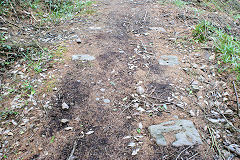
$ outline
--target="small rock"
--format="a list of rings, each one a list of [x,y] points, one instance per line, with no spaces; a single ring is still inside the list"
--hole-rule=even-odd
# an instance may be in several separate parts
[[[64,124],[66,123],[70,121],[67,119],[61,119],[61,123],[65,123]]]
[[[140,122],[138,126],[139,129],[142,129],[143,127],[142,123]]]
[[[193,92],[197,92],[201,89],[196,85],[192,85],[192,88]]]
[[[137,154],[140,150],[140,148],[135,148],[137,149],[133,150],[132,154],[133,156],[137,155]]]
[[[160,27],[150,27],[150,29],[155,31],[160,32],[166,33],[166,30],[164,28]]]
[[[93,131],[89,131],[85,134],[88,135],[93,134],[95,132]]]
[[[130,139],[132,137],[130,136],[127,136],[123,137],[123,139]]]
[[[224,102],[229,100],[227,99],[229,98],[224,97],[223,100]]]
[[[105,92],[105,89],[103,88],[100,89],[101,92]]]
[[[137,145],[133,142],[131,142],[127,145],[130,147],[135,147]]]
[[[141,107],[140,107],[135,110],[137,110],[141,112],[144,112],[146,110]]]
[[[211,55],[209,58],[210,61],[215,59],[215,55]]]
[[[14,120],[12,120],[12,124],[16,126],[18,123]]]
[[[193,64],[193,68],[197,69],[198,67],[198,65],[197,64]]]
[[[233,114],[233,111],[231,109],[227,109],[224,114]]]
[[[67,127],[65,128],[64,129],[64,130],[69,131],[69,130],[73,130],[73,127]]]
[[[62,105],[62,109],[66,109],[65,110],[69,109],[69,106],[64,102]]]
[[[110,103],[110,101],[111,100],[107,99],[102,100],[105,102],[103,103]]]
[[[219,119],[221,118],[216,119],[208,118],[208,122],[209,121],[213,123],[219,123],[227,121],[224,119]]]
[[[77,40],[76,38],[76,42],[80,44],[81,43],[82,43],[81,39],[79,37]]]
[[[126,119],[131,119],[133,117],[129,116],[126,116]]]
[[[140,86],[138,86],[137,89],[137,93],[141,95],[142,94],[145,92],[144,88]]]
[[[92,61],[95,60],[95,57],[87,54],[83,54],[79,55],[73,55],[72,58],[73,61],[76,60],[88,61]]]
[[[8,132],[8,136],[13,136],[13,133],[12,132]]]
[[[196,116],[194,111],[192,110],[189,111],[189,112],[192,117],[195,117]]]

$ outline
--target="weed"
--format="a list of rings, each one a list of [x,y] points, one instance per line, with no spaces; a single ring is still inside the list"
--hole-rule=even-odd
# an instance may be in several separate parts
[[[55,139],[55,136],[52,136],[50,142],[51,143],[53,143]]]
[[[159,0],[158,2],[163,5],[164,4],[171,4],[176,5],[176,6],[181,8],[186,5],[190,3],[180,0]]]
[[[8,110],[7,107],[4,111],[0,111],[0,120],[9,118],[9,117],[18,115],[19,113],[19,112],[12,110]]]
[[[225,63],[226,64],[230,64],[232,69],[233,70],[237,71],[239,78],[240,72],[240,42],[237,38],[226,33],[222,30],[218,28],[213,26],[210,22],[203,21],[196,26],[194,31],[193,32],[193,36],[195,40],[202,43],[211,40],[215,41],[214,42],[214,47],[216,51],[216,52],[221,53],[220,57],[222,58],[222,62]],[[218,65],[220,65],[222,63],[219,61],[218,60]]]
[[[216,29],[210,22],[203,20],[205,21],[200,22],[199,24],[195,26],[195,30],[194,28],[192,35],[193,33],[193,37],[195,38],[195,40],[202,43],[210,39],[210,36],[213,34]]]

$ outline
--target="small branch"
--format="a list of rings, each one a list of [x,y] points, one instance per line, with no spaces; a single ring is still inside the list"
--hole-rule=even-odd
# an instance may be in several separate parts
[[[75,151],[77,145],[77,141],[74,141],[74,143],[73,148],[69,157],[67,160],[73,160],[73,155]]]
[[[190,146],[186,148],[182,151],[180,153],[177,157],[176,160],[178,160],[178,159],[181,155],[183,153],[187,150],[193,146]]]
[[[235,150],[232,148],[228,146],[224,146],[225,148],[234,153],[238,155],[239,157],[240,155],[240,153]]]
[[[218,110],[219,112],[223,117],[226,121],[235,131],[240,132],[240,129],[236,128],[224,115],[225,114],[221,113],[221,111],[218,105]]]
[[[237,102],[237,113],[240,118],[240,114],[239,103],[238,96],[236,88],[234,81],[233,82],[233,87],[234,89]]]

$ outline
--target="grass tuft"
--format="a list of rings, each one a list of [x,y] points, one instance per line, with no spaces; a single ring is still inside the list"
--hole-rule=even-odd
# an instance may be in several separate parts
[[[221,53],[220,56],[222,60],[222,62],[226,64],[230,64],[232,70],[237,71],[238,75],[238,80],[240,77],[240,40],[235,37],[226,33],[225,32],[225,31],[212,25],[211,23],[206,21],[202,21],[197,25],[196,26],[192,33],[194,38],[196,42],[204,43],[208,41],[213,40],[213,44],[216,52]]]

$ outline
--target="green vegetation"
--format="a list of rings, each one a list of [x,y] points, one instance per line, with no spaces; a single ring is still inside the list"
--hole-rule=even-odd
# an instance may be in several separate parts
[[[179,7],[182,7],[190,3],[188,2],[187,2],[180,0],[159,0],[158,2],[161,4],[173,4]]]
[[[226,0],[228,1],[224,0],[202,0],[203,3],[202,6],[207,8],[209,10],[213,12],[219,11],[224,12],[230,15],[236,16],[239,15],[239,11],[240,5],[239,0]]]
[[[88,11],[89,7],[93,4],[93,1],[68,0],[31,0],[33,1],[21,0],[16,1],[14,0],[2,0],[0,3],[0,14],[6,16],[13,16],[24,19],[25,18],[30,17],[34,19],[36,21],[40,21],[40,24],[47,21],[55,22],[59,22],[63,20],[71,18],[75,16],[81,12]]]
[[[215,48],[216,52],[221,53],[220,56],[224,64],[230,64],[230,69],[238,72],[238,77],[239,79],[240,71],[240,43],[239,39],[225,32],[221,29],[216,27],[212,24],[211,23],[206,21],[203,21],[197,25],[193,31],[193,36],[196,42],[204,43],[213,40],[213,47]],[[222,62],[218,62],[219,65]]]
[[[11,110],[6,109],[2,111],[0,111],[0,120],[9,118],[9,117],[18,115],[19,113],[19,112]]]

